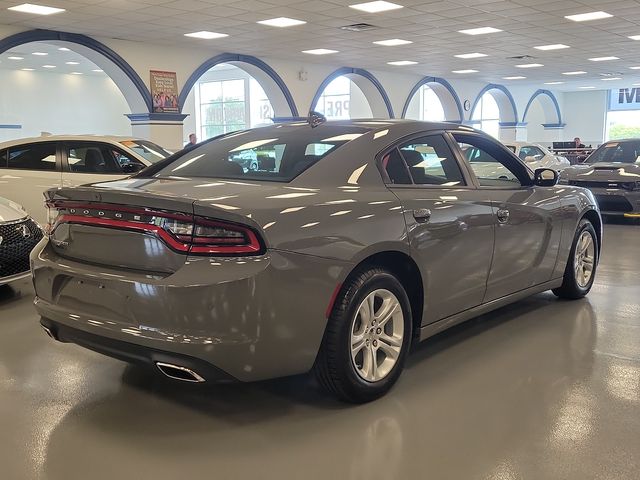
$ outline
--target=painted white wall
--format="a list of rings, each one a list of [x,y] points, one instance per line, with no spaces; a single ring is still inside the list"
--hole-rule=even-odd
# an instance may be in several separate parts
[[[563,102],[564,120],[566,124],[563,134],[566,140],[571,140],[575,137],[580,137],[584,145],[589,145],[596,146],[604,141],[604,136],[607,106],[607,90],[594,90],[596,91],[568,92],[563,95]]]
[[[43,131],[55,134],[78,134],[131,135],[131,125],[124,113],[130,113],[129,108],[123,96],[111,79],[106,76],[85,75],[81,76],[44,72],[34,72],[0,69],[0,124],[13,124],[22,125],[22,129],[0,129],[0,141],[35,136],[39,136]]]

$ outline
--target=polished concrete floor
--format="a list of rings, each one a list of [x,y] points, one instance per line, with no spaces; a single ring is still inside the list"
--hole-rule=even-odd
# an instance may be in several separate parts
[[[607,224],[604,249],[596,284],[587,299],[571,302],[558,300],[547,292],[462,325],[420,345],[413,353],[402,378],[389,395],[374,403],[355,407],[336,403],[305,376],[251,385],[196,387],[172,383],[148,372],[73,346],[55,343],[42,333],[30,302],[33,292],[28,280],[0,289],[0,478],[8,480],[31,479],[299,479],[498,479],[640,479],[640,225]]]

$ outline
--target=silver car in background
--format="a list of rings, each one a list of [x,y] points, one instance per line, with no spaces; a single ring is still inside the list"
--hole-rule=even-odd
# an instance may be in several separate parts
[[[540,168],[550,168],[560,172],[571,165],[569,161],[566,157],[556,155],[540,144],[527,142],[505,142],[505,145],[511,150],[533,170]]]
[[[610,141],[603,144],[588,157],[583,164],[573,166],[563,171],[561,177],[561,183],[590,189],[594,194],[603,215],[616,216],[622,216],[628,218],[640,218],[640,139],[627,139]]]
[[[601,219],[593,196],[585,189],[557,185],[557,171],[544,169],[533,172],[501,143],[474,129],[460,125],[399,120],[373,120],[325,122],[313,115],[309,120],[226,134],[153,166],[130,179],[47,191],[49,239],[40,243],[32,255],[36,307],[47,334],[60,341],[74,343],[124,360],[149,364],[171,378],[192,382],[253,381],[314,371],[323,386],[340,398],[352,402],[371,401],[388,391],[400,375],[411,344],[468,319],[549,288],[562,298],[582,298],[593,284],[601,244]],[[249,151],[273,160],[252,171],[239,164]],[[467,160],[466,151],[482,162],[503,167],[487,169]]]

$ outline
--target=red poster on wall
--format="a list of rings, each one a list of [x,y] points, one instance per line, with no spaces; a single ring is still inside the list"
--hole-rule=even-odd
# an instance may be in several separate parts
[[[178,93],[177,76],[176,72],[156,71],[152,70],[150,73],[150,79],[151,91],[153,102],[153,113],[163,112],[172,113],[179,113]]]

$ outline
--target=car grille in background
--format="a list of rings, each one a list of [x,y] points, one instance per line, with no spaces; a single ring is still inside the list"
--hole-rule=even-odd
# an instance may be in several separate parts
[[[28,271],[30,267],[29,260],[29,255],[31,251],[35,246],[43,237],[43,233],[34,221],[30,219],[19,223],[7,224],[0,224],[0,267],[0,278],[6,277],[22,273]]]
[[[618,188],[626,190],[634,190],[636,187],[636,182],[609,182],[587,181],[578,181],[573,180],[569,181],[570,185],[582,187],[587,188]]]
[[[601,211],[606,212],[629,212],[633,211],[633,208],[629,201],[624,197],[615,195],[595,195],[597,201]]]

